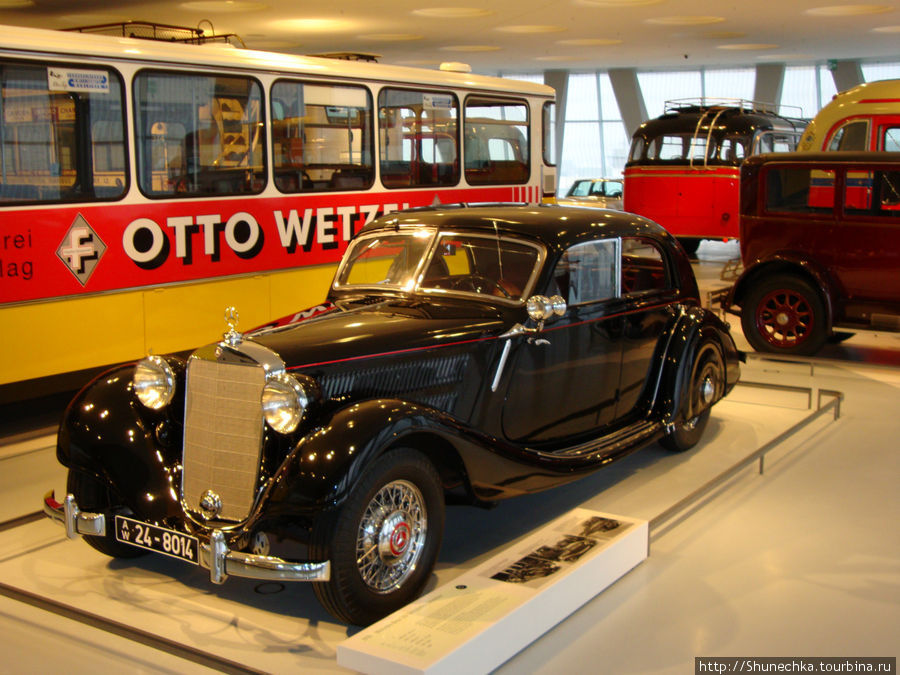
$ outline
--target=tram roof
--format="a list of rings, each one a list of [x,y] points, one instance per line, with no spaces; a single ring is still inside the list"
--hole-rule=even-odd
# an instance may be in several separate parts
[[[555,97],[552,87],[531,82],[465,73],[418,68],[235,48],[219,44],[193,45],[142,39],[0,25],[0,50],[32,55],[71,56],[93,59],[104,58],[177,67],[204,66],[276,73],[291,73],[310,76],[328,76],[340,79],[454,87],[513,94]]]

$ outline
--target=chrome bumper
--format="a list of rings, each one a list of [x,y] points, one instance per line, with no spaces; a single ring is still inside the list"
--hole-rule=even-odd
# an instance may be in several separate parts
[[[213,529],[208,543],[200,543],[199,564],[210,571],[210,578],[213,583],[221,584],[230,576],[264,580],[321,582],[330,580],[330,561],[318,562],[294,562],[275,557],[228,550],[224,533],[218,529]],[[56,502],[54,490],[45,495],[43,502],[43,511],[51,519],[63,525],[69,538],[76,538],[81,535],[106,536],[106,518],[104,514],[84,512],[79,509],[72,494],[68,494],[63,503]]]

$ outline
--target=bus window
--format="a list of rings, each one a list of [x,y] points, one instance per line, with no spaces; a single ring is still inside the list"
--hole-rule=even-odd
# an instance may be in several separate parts
[[[2,61],[0,68],[0,203],[114,200],[125,194],[127,186],[121,77],[107,68],[23,64]]]
[[[889,152],[900,152],[900,127],[893,126],[895,127],[884,127],[881,142],[881,150]]]
[[[739,165],[745,159],[747,152],[747,139],[743,136],[730,136],[722,139],[717,150],[716,158],[722,162]]]
[[[829,142],[827,149],[830,151],[841,151],[864,150],[868,149],[868,143],[869,133],[868,120],[855,120],[842,125],[836,132]]]
[[[526,104],[471,97],[465,103],[465,129],[464,133],[465,173],[467,181],[472,185],[527,182],[530,172],[529,159],[528,112]]]
[[[763,131],[758,134],[754,141],[755,149],[753,154],[758,154],[776,152],[791,152],[795,150],[800,138],[800,134],[792,132],[772,131]]]
[[[283,192],[292,192],[367,189],[374,183],[374,168],[372,146],[372,102],[368,91],[365,87],[280,81],[272,87],[273,161],[276,187]]]
[[[380,165],[382,181],[385,187],[392,188],[446,185],[456,185],[459,180],[458,145],[458,102],[454,94],[384,88],[379,95],[379,133],[381,148]]]
[[[660,136],[653,140],[647,152],[647,158],[663,161],[702,161],[706,158],[707,144],[707,138],[703,135],[694,136],[694,134],[681,134],[677,135],[668,135]]]
[[[151,197],[251,194],[261,192],[265,183],[264,148],[265,136],[261,108],[261,88],[257,81],[246,77],[189,75],[143,71],[136,76],[134,82],[136,147],[138,163],[138,183],[143,193]]]

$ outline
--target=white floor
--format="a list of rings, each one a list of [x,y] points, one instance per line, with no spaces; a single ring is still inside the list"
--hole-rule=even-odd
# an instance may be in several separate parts
[[[676,521],[656,532],[647,560],[501,667],[499,672],[676,673],[692,672],[697,656],[896,656],[900,621],[900,499],[899,495],[900,369],[857,363],[869,354],[900,354],[899,335],[867,334],[849,339],[813,366],[753,359],[743,368],[743,379],[844,392],[841,419],[821,418],[778,447],[767,459],[763,475],[751,466]],[[143,558],[134,563],[110,562],[79,541],[66,541],[60,527],[42,520],[0,533],[0,583],[39,597],[47,597],[224,657],[239,667],[269,672],[341,672],[335,661],[336,645],[354,631],[332,621],[318,606],[308,586],[272,587],[238,579],[213,588],[201,573],[173,561]],[[435,583],[445,583],[526,535],[533,528],[576,506],[650,519],[749,450],[764,443],[807,415],[803,396],[743,387],[718,406],[702,447],[678,456],[652,446],[572,486],[503,503],[491,511],[451,508]],[[198,663],[7,597],[0,593],[0,673],[210,672]],[[59,486],[62,475],[45,466],[34,468],[39,451],[0,460],[0,513],[33,511],[46,488]],[[717,258],[731,257],[728,246],[703,244],[697,270],[704,287],[716,286]]]

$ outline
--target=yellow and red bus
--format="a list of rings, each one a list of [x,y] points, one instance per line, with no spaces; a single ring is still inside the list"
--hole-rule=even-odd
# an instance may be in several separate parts
[[[461,202],[539,202],[555,193],[557,172],[552,160],[553,89],[539,84],[462,73],[388,66],[380,64],[9,27],[0,40],[0,385],[126,361],[154,352],[170,352],[216,339],[224,327],[223,308],[234,304],[247,328],[318,302],[325,294],[335,265],[352,235],[375,216],[408,207]]]

